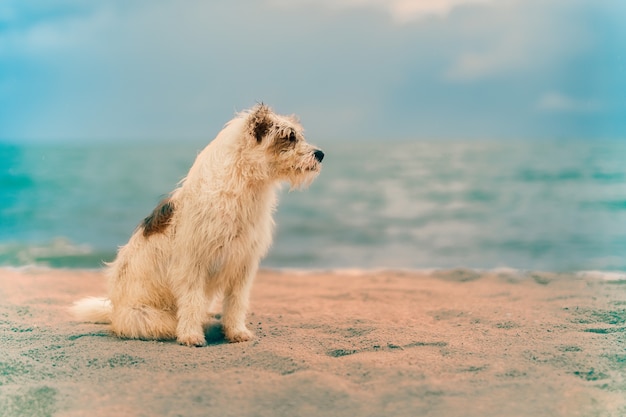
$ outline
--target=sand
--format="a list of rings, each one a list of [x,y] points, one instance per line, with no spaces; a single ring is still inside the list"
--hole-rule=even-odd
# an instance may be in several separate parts
[[[626,280],[575,274],[451,271],[412,272],[392,271],[260,271],[253,292],[249,327],[257,334],[253,342],[234,344],[225,343],[218,323],[207,331],[208,347],[200,348],[181,347],[174,342],[122,340],[110,336],[105,325],[73,322],[65,308],[82,295],[104,295],[105,287],[101,272],[45,269],[0,270],[0,416],[446,416],[626,416]]]

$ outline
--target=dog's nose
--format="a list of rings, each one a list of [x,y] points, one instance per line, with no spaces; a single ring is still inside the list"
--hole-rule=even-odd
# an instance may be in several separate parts
[[[320,150],[316,150],[314,151],[314,155],[315,159],[319,162],[323,162],[322,161],[324,157],[324,153]]]

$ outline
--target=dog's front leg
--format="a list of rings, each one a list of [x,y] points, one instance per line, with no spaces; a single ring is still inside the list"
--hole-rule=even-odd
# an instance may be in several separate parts
[[[247,328],[245,323],[249,302],[250,292],[253,280],[258,268],[257,266],[258,262],[256,262],[251,266],[246,267],[230,280],[228,285],[224,292],[223,311],[223,328],[225,336],[230,342],[243,342],[251,340],[254,336]]]
[[[176,332],[177,340],[180,344],[199,347],[207,345],[203,327],[203,323],[206,317],[208,302],[205,293],[206,277],[206,273],[195,268],[189,268],[190,263],[187,263],[187,268],[182,268],[175,272],[176,276],[176,283],[173,289],[177,300],[177,318],[178,320]]]

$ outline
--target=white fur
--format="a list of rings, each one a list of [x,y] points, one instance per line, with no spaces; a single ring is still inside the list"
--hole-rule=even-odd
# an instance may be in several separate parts
[[[112,309],[112,305],[109,299],[98,297],[86,297],[74,303],[72,310],[76,316],[80,317],[86,321],[102,324],[110,323]]]
[[[120,337],[146,339],[177,339],[179,343],[191,346],[206,345],[203,326],[209,320],[209,306],[218,294],[224,295],[222,323],[226,338],[233,342],[247,341],[253,337],[245,324],[251,285],[261,259],[270,247],[273,227],[272,215],[276,205],[276,190],[280,182],[288,181],[294,189],[308,185],[319,173],[323,154],[305,141],[302,128],[295,118],[275,114],[266,105],[259,105],[249,111],[237,115],[198,156],[187,176],[165,201],[137,228],[127,244],[120,248],[116,259],[107,268],[109,283],[109,299],[88,298],[75,303],[71,310],[79,320],[94,322],[110,322],[114,333]]]

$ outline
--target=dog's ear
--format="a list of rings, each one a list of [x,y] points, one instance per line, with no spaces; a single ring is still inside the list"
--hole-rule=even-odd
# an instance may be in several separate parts
[[[270,116],[271,111],[269,107],[262,103],[253,108],[249,116],[248,121],[249,125],[249,129],[251,133],[256,139],[257,143],[261,142],[263,137],[268,133],[272,124]]]

